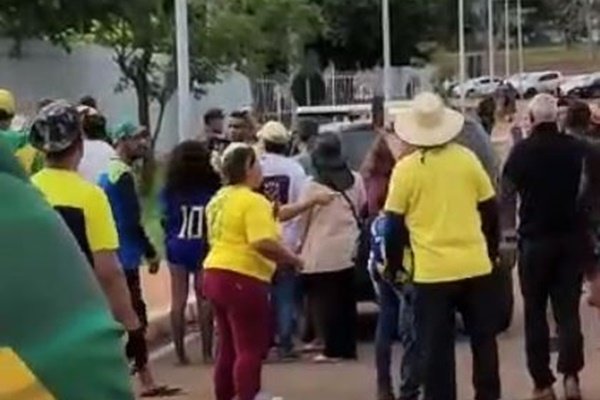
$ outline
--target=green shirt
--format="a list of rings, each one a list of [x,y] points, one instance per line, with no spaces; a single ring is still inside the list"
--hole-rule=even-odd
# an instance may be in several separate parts
[[[115,323],[103,294],[89,265],[78,245],[59,216],[30,183],[7,146],[0,142],[0,241],[3,245],[0,255],[0,399],[25,400],[35,399],[46,400],[133,400],[122,340],[122,329]]]

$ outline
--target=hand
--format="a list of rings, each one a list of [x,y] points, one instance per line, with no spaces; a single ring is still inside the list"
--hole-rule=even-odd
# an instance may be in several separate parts
[[[321,192],[316,194],[308,201],[314,206],[325,206],[332,202],[333,200],[339,196],[339,194],[338,193],[330,192]]]
[[[302,272],[304,270],[305,264],[304,266],[304,261],[299,257],[295,257],[295,259],[293,265],[294,269],[298,272]]]
[[[155,275],[159,272],[160,266],[160,259],[156,258],[157,259],[150,260],[149,263],[149,271],[151,275]]]

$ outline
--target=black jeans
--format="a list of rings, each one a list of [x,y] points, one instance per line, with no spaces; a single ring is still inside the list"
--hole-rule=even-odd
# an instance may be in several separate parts
[[[148,323],[146,305],[143,299],[139,269],[133,270],[125,270],[124,272],[130,295],[131,302],[134,310],[135,311],[142,326],[144,333]],[[129,360],[139,357],[137,354],[140,350],[136,351],[134,348],[134,343],[129,339],[126,345],[126,354]],[[146,354],[141,358],[145,359],[145,362],[137,363],[145,365],[147,362],[147,350],[145,341],[144,340],[142,352]]]
[[[549,331],[546,312],[549,299],[556,320],[559,339],[559,347],[558,372],[568,376],[577,375],[582,369],[584,365],[583,340],[579,308],[583,281],[583,263],[581,242],[576,236],[559,236],[534,239],[522,239],[519,244],[520,248],[519,270],[522,294],[524,299],[527,365],[536,387],[540,389],[548,387],[556,381],[550,368]]]
[[[323,338],[325,347],[324,355],[332,358],[353,359],[357,358],[357,343],[356,334],[357,316],[354,281],[354,268],[348,268],[340,271],[311,274],[305,274],[306,291],[309,305],[309,313],[315,317],[317,335]]]
[[[499,370],[498,350],[496,340],[497,322],[493,306],[494,280],[491,274],[486,276],[450,282],[421,284],[416,284],[416,304],[415,315],[417,326],[417,336],[422,358],[421,372],[424,384],[424,400],[456,400],[455,333],[455,317],[457,311],[461,313],[470,339],[473,358],[473,382],[477,400],[498,400],[501,394]]]

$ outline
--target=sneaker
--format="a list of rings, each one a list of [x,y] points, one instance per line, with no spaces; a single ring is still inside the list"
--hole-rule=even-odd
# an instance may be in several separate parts
[[[565,377],[564,382],[564,392],[566,400],[581,400],[582,398],[580,386],[578,377],[574,376],[568,376],[570,377]]]
[[[557,398],[553,388],[551,387],[546,387],[548,388],[540,389],[535,389],[532,396],[529,400],[557,400]]]

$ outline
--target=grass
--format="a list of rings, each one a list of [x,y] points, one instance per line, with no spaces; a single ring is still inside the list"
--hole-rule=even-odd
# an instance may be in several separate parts
[[[569,48],[562,46],[558,46],[527,48],[524,49],[524,62],[526,71],[554,70],[558,70],[568,75],[589,72],[596,72],[600,69],[598,65],[600,58],[598,53],[591,57],[587,45],[580,45]],[[433,61],[439,67],[441,71],[445,71],[449,75],[457,75],[458,54],[453,52],[440,52],[435,56]],[[505,52],[501,50],[496,53],[496,68],[498,75],[505,75]],[[511,74],[516,72],[518,64],[518,55],[516,49],[512,49],[511,56]],[[487,52],[483,51],[483,70],[486,71],[488,61]]]
[[[155,172],[154,181],[151,189],[146,195],[141,198],[142,214],[142,220],[147,234],[161,257],[165,257],[164,242],[164,235],[161,223],[162,213],[159,199],[159,195],[162,188],[164,180],[163,179],[162,168],[158,167]]]

